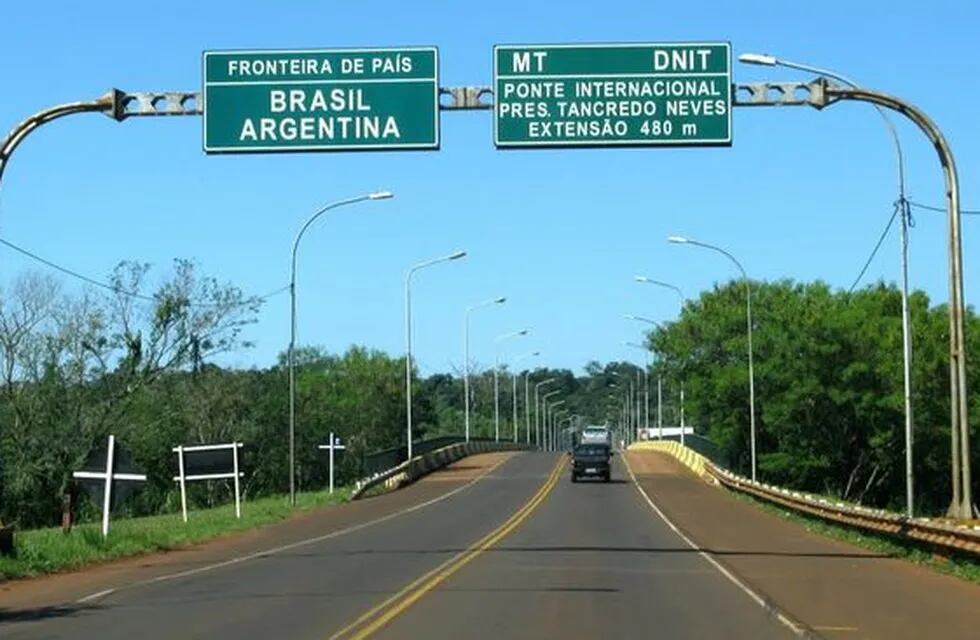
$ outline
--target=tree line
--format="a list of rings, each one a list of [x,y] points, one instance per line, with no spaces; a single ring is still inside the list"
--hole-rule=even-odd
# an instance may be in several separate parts
[[[835,291],[823,283],[782,282],[751,282],[754,336],[758,471],[764,481],[901,511],[905,500],[905,453],[901,294],[895,286],[878,283],[853,292]],[[749,471],[749,423],[745,286],[738,281],[718,286],[687,303],[680,318],[649,333],[649,346],[659,357],[656,368],[665,378],[685,381],[690,419],[721,447],[740,472]],[[949,321],[947,305],[930,306],[928,295],[918,290],[910,296],[914,433],[914,469],[917,513],[943,514],[950,501]],[[980,370],[980,324],[972,308],[966,318],[968,380],[976,381]],[[976,434],[980,396],[974,390],[969,397],[971,433]],[[976,461],[976,436],[970,441]],[[974,492],[980,487],[974,474]]]
[[[256,319],[263,301],[245,296],[238,288],[200,275],[191,262],[180,260],[150,296],[133,295],[149,287],[149,265],[124,261],[112,273],[110,292],[92,290],[68,294],[55,278],[26,272],[0,292],[0,521],[24,528],[56,525],[61,519],[62,497],[93,449],[102,448],[111,433],[145,470],[149,480],[126,501],[125,510],[134,515],[179,511],[179,494],[172,479],[176,472],[175,446],[237,441],[244,442],[245,498],[286,492],[288,486],[288,375],[285,352],[272,367],[239,369],[215,365],[217,356],[250,348],[244,332]],[[326,486],[328,469],[324,452],[317,449],[333,431],[347,446],[338,463],[338,481],[347,483],[359,477],[369,453],[405,445],[404,359],[358,345],[336,355],[314,345],[297,348],[297,475],[299,490],[317,490]],[[419,376],[416,371],[413,408],[416,440],[463,432],[463,386],[459,372]],[[471,364],[472,435],[489,437],[494,434],[492,372]],[[191,504],[206,506],[229,500],[229,482],[189,484]],[[506,375],[501,378],[501,413],[504,436],[511,437],[511,384]],[[555,372],[541,370],[532,376],[536,381]],[[567,370],[560,373],[569,385],[575,377]],[[84,515],[91,517],[95,506],[88,504]],[[523,385],[519,399],[523,426]]]
[[[62,496],[91,451],[113,433],[146,471],[149,480],[125,505],[131,515],[179,511],[172,446],[243,441],[246,498],[285,492],[288,487],[288,382],[285,353],[271,367],[239,369],[215,365],[218,356],[250,348],[244,332],[255,320],[263,302],[198,273],[191,262],[176,261],[171,274],[143,298],[129,294],[148,288],[148,265],[125,262],[113,272],[111,292],[66,293],[56,279],[34,273],[23,274],[0,293],[0,521],[24,527],[51,526],[60,521]],[[904,419],[902,398],[901,299],[895,287],[879,284],[848,294],[819,283],[753,282],[759,471],[765,481],[898,509],[904,500]],[[651,426],[656,420],[656,378],[663,378],[664,424],[678,425],[680,384],[685,386],[687,422],[715,442],[737,471],[748,471],[748,388],[743,284],[735,282],[717,286],[686,305],[681,316],[648,334]],[[297,349],[297,466],[299,490],[319,490],[327,484],[327,460],[317,448],[333,431],[348,447],[339,461],[338,480],[347,483],[363,475],[368,454],[405,444],[404,358],[357,345],[338,355],[313,345]],[[938,514],[947,507],[949,479],[948,326],[946,306],[931,307],[925,294],[916,291],[911,300],[914,352],[915,465],[918,511]],[[641,368],[630,362],[589,362],[579,376],[567,369],[538,368],[518,374],[518,439],[525,441],[524,373],[533,405],[535,383],[553,379],[542,391],[557,391],[567,415],[579,415],[578,424],[616,424],[621,418],[625,390],[633,383],[643,403]],[[414,372],[414,440],[463,433],[464,419],[462,370],[422,376]],[[470,362],[472,436],[494,436],[493,372]],[[500,377],[501,437],[513,438],[511,372],[503,370]],[[191,503],[206,506],[229,500],[227,482],[191,485]],[[969,312],[967,333],[969,353],[978,354],[977,317]],[[977,393],[969,396],[974,429],[980,410]],[[970,379],[976,380],[979,362],[968,358]]]

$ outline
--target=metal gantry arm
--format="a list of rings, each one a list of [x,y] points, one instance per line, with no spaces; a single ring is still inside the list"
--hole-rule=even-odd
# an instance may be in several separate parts
[[[861,88],[832,86],[824,79],[819,80],[824,86],[823,95],[828,105],[843,100],[854,100],[867,102],[897,111],[912,120],[927,137],[937,152],[944,173],[947,207],[950,312],[950,386],[951,398],[953,494],[949,514],[968,519],[973,516],[968,417],[967,409],[964,318],[965,312],[963,285],[961,220],[958,176],[952,151],[940,130],[926,114],[916,107],[888,94]]]
[[[14,151],[25,138],[42,125],[66,116],[82,113],[102,113],[118,121],[134,116],[199,115],[203,113],[199,92],[145,92],[127,93],[117,89],[113,89],[95,100],[74,102],[59,105],[37,112],[14,127],[0,146],[0,186],[7,166]]]
[[[823,76],[806,83],[800,82],[779,83],[765,82],[733,86],[733,105],[738,106],[785,106],[808,105],[820,109],[843,100],[863,101],[901,113],[915,123],[926,136],[937,152],[944,175],[947,207],[950,315],[950,371],[952,486],[952,498],[948,515],[969,519],[973,514],[966,386],[965,345],[964,325],[965,309],[963,285],[961,219],[958,177],[952,152],[940,130],[926,114],[915,106],[888,94],[859,87],[844,87],[832,84]]]

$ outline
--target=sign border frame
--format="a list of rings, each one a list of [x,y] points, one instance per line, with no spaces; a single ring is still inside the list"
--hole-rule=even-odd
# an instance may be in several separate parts
[[[205,154],[249,154],[323,152],[336,151],[436,151],[441,149],[440,66],[438,45],[419,45],[400,47],[372,47],[297,49],[206,49],[202,51],[201,99],[202,129],[202,148]],[[417,144],[323,145],[296,147],[209,147],[207,141],[207,60],[209,55],[224,54],[250,54],[257,53],[292,54],[315,53],[402,52],[432,52],[434,56],[434,79],[411,79],[415,82],[434,82],[434,121],[435,141],[431,144]],[[328,84],[335,81],[325,80],[323,81],[310,81],[310,84]]]

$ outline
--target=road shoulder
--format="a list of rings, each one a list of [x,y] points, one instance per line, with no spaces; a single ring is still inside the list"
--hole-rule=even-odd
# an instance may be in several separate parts
[[[790,616],[822,637],[943,638],[975,638],[980,624],[980,587],[903,561],[813,534],[797,523],[786,521],[744,502],[699,479],[669,455],[658,452],[627,452],[626,456],[638,482],[654,503],[701,549]]]
[[[513,456],[514,452],[497,452],[469,456],[402,489],[375,497],[325,507],[298,514],[286,521],[164,552],[140,555],[99,564],[74,571],[0,583],[0,622],[35,615],[65,607],[127,585],[157,580],[170,575],[198,571],[217,565],[239,561],[280,547],[301,544],[308,540],[331,535],[341,535],[347,530],[354,530],[443,499],[478,481],[492,470]]]

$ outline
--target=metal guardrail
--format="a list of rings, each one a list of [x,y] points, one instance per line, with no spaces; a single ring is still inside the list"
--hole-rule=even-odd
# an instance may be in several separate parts
[[[753,481],[730,472],[706,460],[704,469],[725,488],[754,496],[767,502],[775,503],[796,511],[863,530],[908,539],[943,549],[980,556],[980,526],[959,525],[923,518],[911,518],[884,510],[852,505]]]

